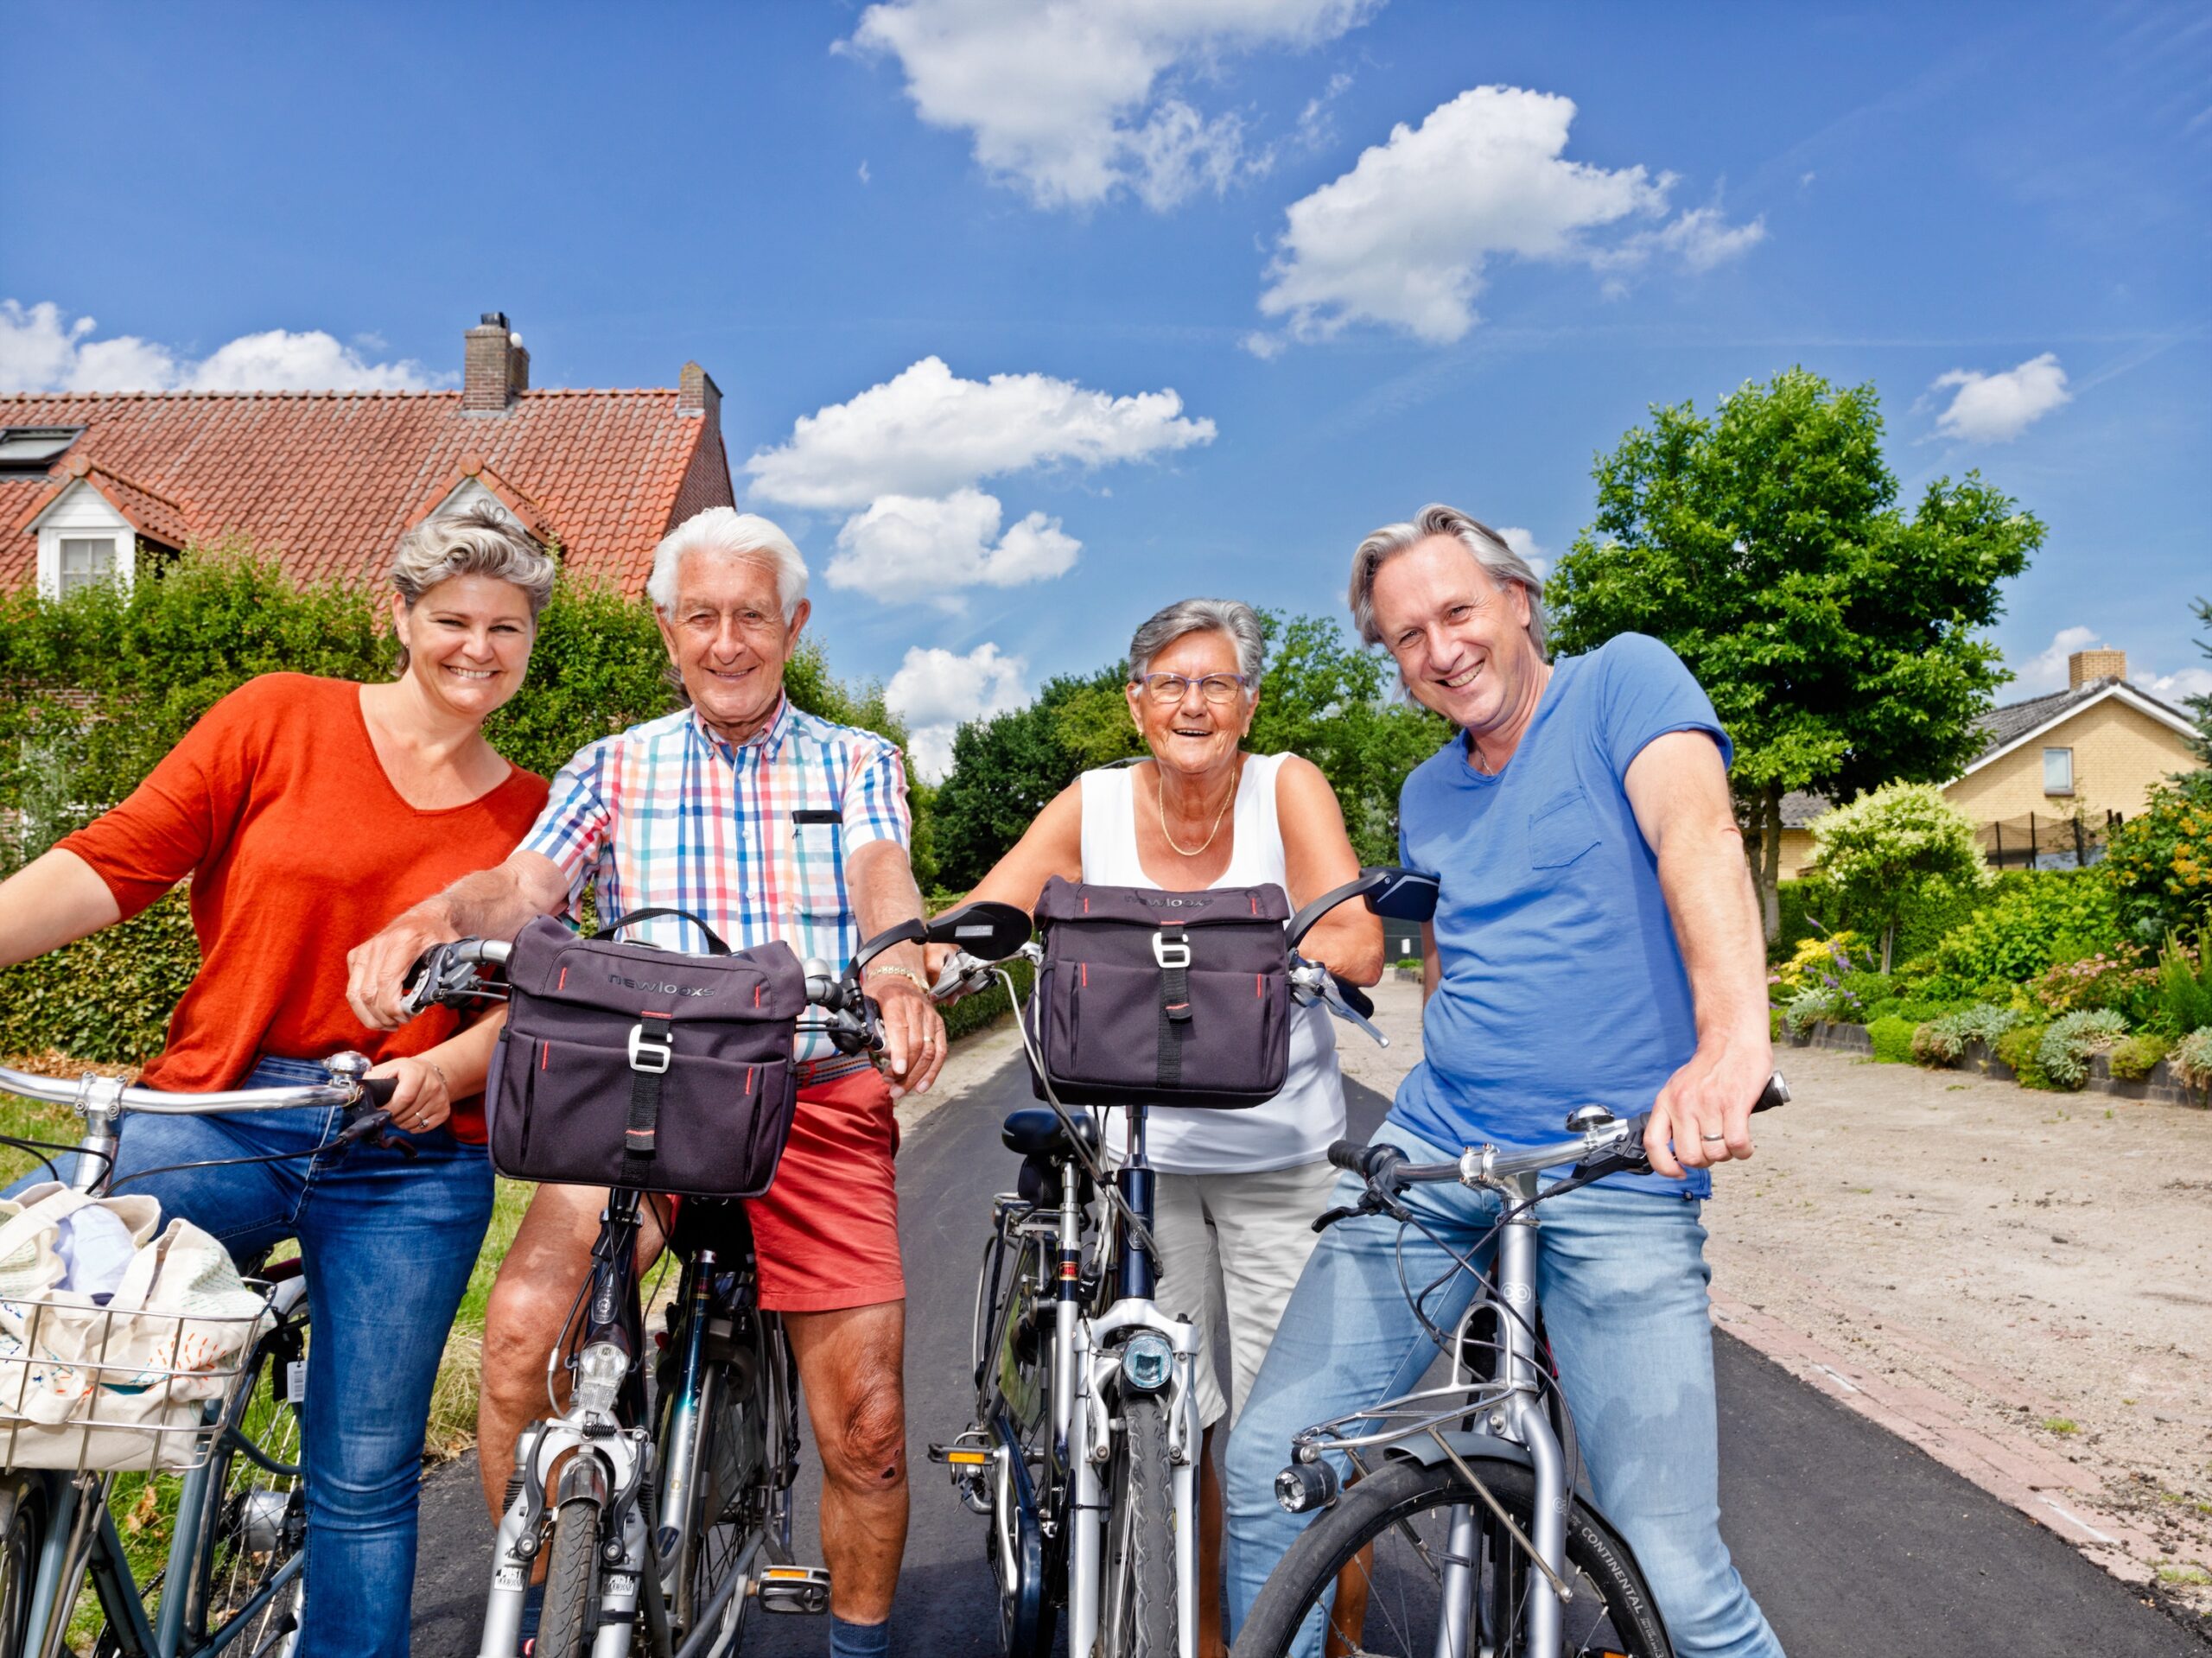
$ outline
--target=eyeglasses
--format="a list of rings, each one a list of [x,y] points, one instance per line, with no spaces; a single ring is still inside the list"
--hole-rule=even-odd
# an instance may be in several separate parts
[[[1141,682],[1152,701],[1163,706],[1181,703],[1193,683],[1198,686],[1206,702],[1219,704],[1230,703],[1250,685],[1249,678],[1243,674],[1218,673],[1208,675],[1196,680],[1182,675],[1164,672],[1147,674]]]

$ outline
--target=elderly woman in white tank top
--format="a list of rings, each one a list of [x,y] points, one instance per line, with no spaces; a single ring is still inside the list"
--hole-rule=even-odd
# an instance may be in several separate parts
[[[1129,650],[1128,709],[1153,758],[1134,765],[1088,771],[1058,797],[970,895],[1033,907],[1050,875],[1096,884],[1182,890],[1276,884],[1295,907],[1355,877],[1359,869],[1334,794],[1318,767],[1299,755],[1249,755],[1241,746],[1255,712],[1265,647],[1258,615],[1242,602],[1192,598],[1162,609],[1136,631]],[[1157,1108],[1148,1115],[1147,1157],[1159,1172],[1154,1233],[1162,1255],[1158,1303],[1210,1331],[1217,1310],[1227,1313],[1233,1401],[1241,1409],[1314,1240],[1309,1222],[1326,1206],[1337,1179],[1325,1148],[1345,1131],[1344,1103],[1330,1017],[1318,1006],[1295,1010],[1286,1085],[1270,1102],[1246,1110]],[[1209,1352],[1197,1368],[1208,1454],[1201,1467],[1201,1653],[1220,1651],[1217,1570],[1222,1499],[1211,1456],[1214,1424],[1229,1413]],[[1301,952],[1355,983],[1373,984],[1382,975],[1381,924],[1357,905],[1333,911],[1306,936]],[[1122,1113],[1106,1112],[1109,1133],[1120,1127]]]

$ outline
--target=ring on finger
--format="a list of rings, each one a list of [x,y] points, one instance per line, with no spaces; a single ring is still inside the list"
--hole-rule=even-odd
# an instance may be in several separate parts
[[[1707,1134],[1700,1133],[1700,1141],[1708,1143],[1726,1141],[1726,1134]]]

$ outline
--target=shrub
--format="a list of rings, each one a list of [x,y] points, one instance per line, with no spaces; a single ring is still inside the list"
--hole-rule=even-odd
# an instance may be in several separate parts
[[[1934,970],[1923,987],[1927,994],[1945,997],[1984,995],[2031,979],[2056,962],[2075,960],[2109,947],[2119,931],[2119,911],[2112,884],[2101,865],[2085,871],[2043,873],[2024,876],[2017,884],[1999,886],[1993,899],[1945,937],[1934,951]]]
[[[2121,1080],[2138,1081],[2144,1079],[2170,1051],[2171,1044],[2163,1037],[2149,1032],[2126,1037],[2113,1046],[2107,1058],[2112,1076]]]
[[[2011,1007],[1981,1003],[1953,1012],[1922,1026],[1914,1033],[1914,1057],[1924,1063],[1948,1064],[1957,1061],[1969,1043],[1979,1040],[1995,1047],[1999,1039],[2021,1024],[2023,1016]]]
[[[1885,1017],[1871,1020],[1867,1026],[1874,1059],[1879,1063],[1899,1064],[1910,1063],[1913,1058],[1913,1039],[1916,1029],[1915,1021],[1899,1017]]]
[[[2088,1078],[2088,1060],[2093,1054],[2111,1046],[2126,1034],[2126,1021],[2118,1013],[2106,1009],[2077,1011],[2062,1015],[2044,1027],[2035,1054],[2038,1067],[2052,1083],[2068,1089],[2080,1089]]]
[[[2212,933],[2199,931],[2197,947],[2193,954],[2183,947],[2176,935],[2169,932],[2156,969],[2157,992],[2147,1019],[2169,1032],[2177,1034],[2212,1024]]]
[[[2051,966],[2028,988],[2028,996],[2040,1009],[2055,1015],[2082,1010],[2112,1010],[2119,1013],[2131,1023],[2140,1023],[2152,1016],[2158,1002],[2159,975],[2156,969],[2140,965],[2131,954],[2108,954],[2101,950],[2096,955]],[[2207,991],[2208,1017],[2212,1017],[2212,991]]]
[[[2212,920],[2212,768],[2188,773],[2153,790],[2144,810],[2119,827],[2109,837],[2106,863],[2125,924],[2138,941],[2152,944],[2168,932]]]
[[[2200,1091],[2212,1090],[2212,1025],[2192,1032],[2175,1045],[2171,1055],[2175,1070],[2187,1086]]]
[[[1974,823],[1929,784],[1894,783],[1862,795],[1850,804],[1823,814],[1812,823],[1817,875],[1834,891],[1840,912],[1880,931],[1882,969],[1888,971],[1899,924],[1905,915],[1930,896],[1980,889],[1989,879],[1975,840]]]
[[[69,946],[0,971],[0,1053],[23,1055],[56,1050],[82,1062],[142,1065],[162,1049],[172,1009],[199,969],[200,956],[183,893],[172,891],[137,916]]]
[[[1801,941],[1789,959],[1770,974],[1770,983],[1784,1003],[1800,991],[1821,985],[1834,987],[1860,965],[1865,958],[1858,936],[1847,930]]]
[[[1802,942],[1827,937],[1834,920],[1831,890],[1815,877],[1778,882],[1777,895],[1780,920],[1776,935],[1769,943],[1770,960],[1787,960]]]
[[[2039,1025],[2023,1025],[2001,1034],[1993,1044],[1995,1058],[2012,1070],[2021,1084],[2033,1088],[2047,1088],[2052,1085],[2041,1069],[2038,1054],[2044,1027]]]

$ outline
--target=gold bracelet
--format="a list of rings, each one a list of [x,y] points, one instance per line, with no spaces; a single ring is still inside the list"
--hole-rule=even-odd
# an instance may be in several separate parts
[[[895,964],[872,965],[865,970],[863,977],[877,975],[897,975],[906,979],[925,995],[929,994],[931,986],[923,975],[912,968]]]

